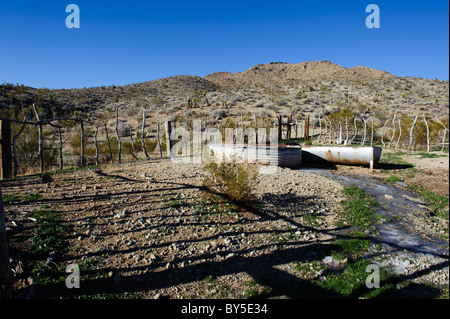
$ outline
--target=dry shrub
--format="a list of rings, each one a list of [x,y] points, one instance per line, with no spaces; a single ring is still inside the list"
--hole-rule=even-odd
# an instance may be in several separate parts
[[[35,173],[39,171],[40,162],[39,155],[39,141],[37,128],[30,125],[27,125],[17,140],[16,152],[17,156],[17,171],[18,175],[21,175]],[[47,138],[44,145],[44,169],[49,169],[58,164],[58,150],[51,148],[54,144],[55,140],[51,140],[49,135],[47,132]]]
[[[218,163],[211,161],[203,166],[203,170],[209,173],[203,176],[203,187],[205,187],[209,194],[218,195],[223,198],[239,204],[250,205],[252,202],[253,192],[257,182],[258,170],[257,166],[253,165],[237,163]]]

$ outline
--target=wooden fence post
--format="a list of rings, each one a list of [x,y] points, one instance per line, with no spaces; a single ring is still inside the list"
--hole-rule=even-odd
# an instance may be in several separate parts
[[[63,167],[63,151],[62,140],[62,136],[61,127],[58,127],[59,133],[59,148],[60,164],[60,168],[62,171]]]
[[[304,134],[304,139],[306,142],[309,138],[309,116],[305,116]]]
[[[113,162],[113,158],[112,151],[110,143],[108,131],[106,122],[104,125],[105,129],[106,137],[108,145],[110,156],[110,160],[112,164]]]
[[[255,112],[254,115],[254,119],[255,123],[254,127],[256,142],[257,145],[258,143],[258,138],[257,123],[257,116]]]
[[[0,178],[3,179],[12,177],[11,174],[12,173],[11,166],[11,128],[10,121],[4,120],[0,120],[0,164],[1,162],[0,168],[1,174]]]
[[[287,117],[287,138],[288,140],[291,139],[292,135],[291,134],[292,116],[290,113]]]
[[[0,299],[12,299],[12,274],[9,259],[9,251],[7,239],[5,220],[3,205],[3,201],[1,187],[0,188]]]
[[[399,130],[399,136],[396,143],[395,149],[397,149],[398,148],[402,133],[401,125],[401,121],[400,119],[396,119],[398,120]]]
[[[157,142],[159,151],[159,155],[161,159],[162,157],[162,148],[160,138],[160,124],[158,120],[157,125]]]
[[[449,131],[449,130],[436,116],[436,121],[444,127],[443,134],[442,145],[441,152],[443,152],[445,148],[445,140],[447,131]]]
[[[99,154],[98,141],[97,137],[98,135],[98,131],[99,129],[97,125],[95,127],[96,130],[95,131],[94,137],[96,153],[96,164],[98,167],[99,163]]]
[[[39,131],[39,147],[40,167],[40,173],[43,173],[44,169],[44,152],[43,137],[43,133],[42,124],[39,113],[34,103],[33,104],[33,109],[35,113],[37,120],[38,127]]]
[[[170,157],[171,157],[171,153],[172,143],[170,136],[171,138],[172,128],[172,123],[171,121],[167,121],[165,122],[166,140],[167,156]]]
[[[278,116],[278,140],[282,140],[282,116],[280,116],[282,115]]]
[[[392,120],[393,129],[392,134],[391,140],[390,141],[388,145],[388,147],[389,149],[393,141],[395,134],[396,130],[395,132],[395,121],[397,113],[397,109],[394,114],[394,116]]]
[[[122,144],[119,133],[118,128],[118,107],[116,107],[116,118],[115,125],[116,135],[118,142],[118,162],[120,165],[121,161],[121,152]]]
[[[141,138],[142,148],[145,156],[148,161],[150,158],[150,157],[147,152],[145,144],[145,129],[146,115],[146,111],[144,107],[143,110],[142,126],[141,133]]]

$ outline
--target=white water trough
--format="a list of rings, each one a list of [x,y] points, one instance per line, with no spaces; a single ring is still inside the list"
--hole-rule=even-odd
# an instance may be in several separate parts
[[[269,146],[253,145],[238,145],[234,144],[230,145],[217,145],[213,144],[208,146],[209,150],[213,152],[215,160],[222,162],[253,163],[267,165],[295,168],[308,163],[318,164],[326,162],[331,163],[347,165],[369,166],[371,168],[376,167],[381,157],[382,148],[378,147],[359,147],[337,146],[301,146],[279,145],[275,149]]]
[[[367,147],[331,146],[302,146],[303,157],[304,163],[308,162],[315,163],[324,161],[337,164],[351,165],[368,166],[371,168],[376,167],[381,157],[382,148],[378,147]]]
[[[209,150],[212,151],[216,160],[223,162],[252,163],[266,165],[270,165],[294,168],[301,166],[302,160],[302,150],[300,146],[277,145],[274,149],[269,146],[253,145],[235,145],[237,144],[229,145],[217,145],[213,144],[208,146]]]

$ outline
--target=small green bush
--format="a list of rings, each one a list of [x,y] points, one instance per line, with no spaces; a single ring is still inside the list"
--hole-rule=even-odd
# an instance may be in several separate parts
[[[63,246],[63,242],[62,235],[64,231],[61,222],[60,218],[58,213],[54,211],[49,211],[43,210],[38,212],[29,214],[36,219],[35,235],[30,239],[30,247],[34,252],[39,253],[47,253],[51,251],[55,251],[61,249]]]

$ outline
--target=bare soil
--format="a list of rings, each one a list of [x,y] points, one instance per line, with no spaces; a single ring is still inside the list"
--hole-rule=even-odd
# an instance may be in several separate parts
[[[414,164],[420,171],[420,173],[409,179],[410,183],[423,186],[440,196],[449,196],[449,159],[448,154],[446,157],[430,158],[423,158],[419,155],[411,155],[402,157],[405,161]]]
[[[6,203],[6,213],[10,227],[13,220],[20,228],[11,227],[10,238],[13,257],[21,262],[15,264],[15,295],[22,299],[29,293],[33,267],[39,262],[45,262],[46,256],[32,254],[27,243],[33,234],[34,222],[28,218],[29,213],[45,209],[60,212],[65,226],[65,248],[58,255],[52,268],[63,273],[68,264],[88,265],[81,272],[81,289],[66,289],[63,282],[54,285],[39,287],[37,296],[41,298],[75,297],[152,298],[228,298],[268,297],[277,298],[340,297],[309,283],[309,279],[320,276],[313,268],[334,250],[333,242],[341,229],[336,225],[344,198],[341,184],[324,177],[301,171],[278,168],[276,174],[260,175],[253,210],[225,203],[219,204],[209,201],[202,189],[202,166],[195,164],[176,164],[167,159],[141,162],[107,165],[92,169],[80,170],[50,175],[51,181],[34,176],[2,184],[3,195],[12,195],[22,199]],[[426,183],[429,171],[446,173],[448,184],[448,158],[438,158],[434,161],[415,159],[420,171],[414,178]],[[380,171],[370,172],[367,168],[338,166],[339,171],[377,175]],[[448,267],[437,276],[431,276],[428,282],[440,284],[448,279]],[[449,190],[445,180],[436,177],[430,185],[434,189]],[[310,266],[310,272],[299,271],[298,264]],[[431,274],[427,272],[414,278],[419,282]],[[40,194],[38,199],[24,200],[23,197]],[[431,261],[423,259],[418,264]]]

